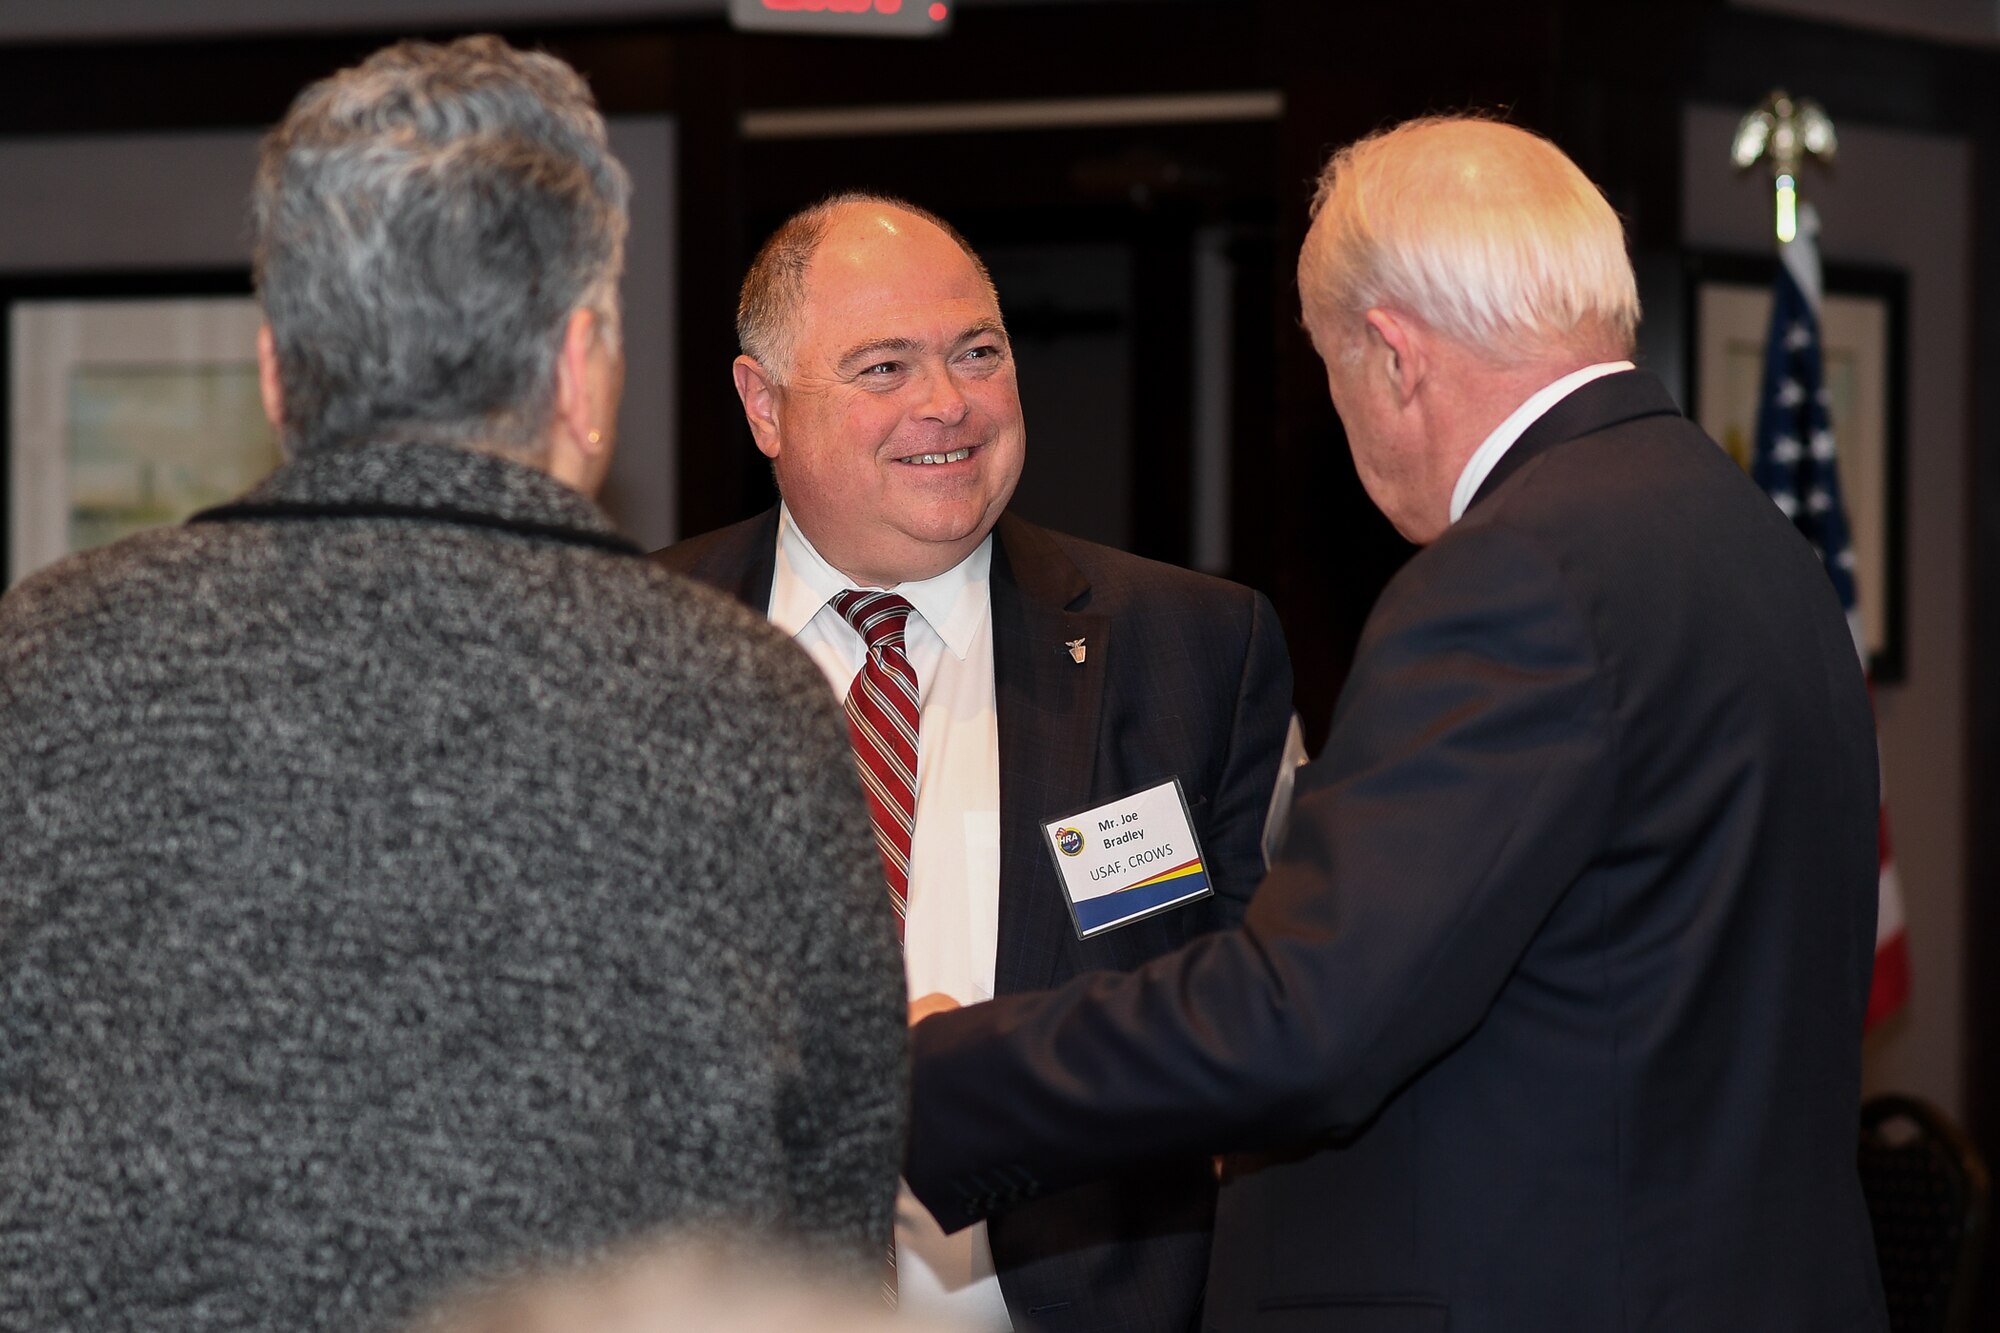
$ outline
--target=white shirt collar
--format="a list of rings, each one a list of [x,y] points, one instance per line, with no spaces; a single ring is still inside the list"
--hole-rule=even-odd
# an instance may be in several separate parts
[[[976,633],[989,608],[988,583],[993,539],[991,533],[955,566],[926,580],[902,583],[888,589],[906,598],[954,656],[963,660],[972,647]],[[860,586],[827,562],[795,522],[786,507],[781,505],[778,539],[769,620],[786,635],[796,636],[838,592]]]
[[[1565,375],[1529,397],[1486,438],[1470,457],[1461,472],[1452,495],[1449,518],[1454,524],[1462,517],[1478,490],[1500,460],[1530,426],[1561,400],[1585,384],[1609,374],[1636,368],[1629,359],[1590,365]]]

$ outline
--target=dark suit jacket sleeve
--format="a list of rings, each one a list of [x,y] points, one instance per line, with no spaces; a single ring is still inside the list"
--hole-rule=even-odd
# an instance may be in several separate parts
[[[1207,826],[1217,831],[1203,850],[1212,870],[1218,926],[1238,924],[1264,872],[1263,835],[1274,785],[1277,758],[1282,754],[1292,715],[1292,673],[1283,632],[1272,606],[1261,593],[1252,593],[1244,657],[1237,679],[1221,779],[1217,784],[1213,815]]]
[[[1305,770],[1284,851],[1238,929],[1208,936],[1131,974],[1090,973],[1055,991],[994,1001],[928,1020],[914,1031],[914,1129],[905,1172],[916,1193],[949,1228],[1044,1191],[1170,1153],[1271,1147],[1359,1128],[1399,1086],[1473,1030],[1554,903],[1601,844],[1616,794],[1610,779],[1612,673],[1552,559],[1526,540],[1489,527],[1423,552],[1392,583],[1365,634],[1325,754]]]

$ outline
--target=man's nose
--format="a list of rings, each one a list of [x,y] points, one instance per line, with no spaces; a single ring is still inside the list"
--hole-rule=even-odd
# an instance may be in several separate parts
[[[917,414],[924,419],[933,420],[947,426],[957,425],[968,413],[968,404],[957,375],[947,366],[927,374],[923,380],[923,398],[918,406]]]

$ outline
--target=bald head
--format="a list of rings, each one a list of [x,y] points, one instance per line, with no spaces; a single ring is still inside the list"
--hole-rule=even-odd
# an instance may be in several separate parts
[[[820,556],[860,586],[889,587],[936,576],[977,549],[1008,502],[1022,468],[1025,435],[1012,356],[991,278],[962,238],[939,218],[905,204],[872,196],[840,196],[793,219],[765,246],[745,284],[739,322],[744,350],[731,369],[756,447],[769,458],[789,516]]]
[[[1301,296],[1308,324],[1341,325],[1378,306],[1410,315],[1495,361],[1590,362],[1627,356],[1632,346],[1640,307],[1620,221],[1595,185],[1550,141],[1510,125],[1470,118],[1426,118],[1360,140],[1338,152],[1324,171],[1313,206],[1314,221],[1298,265]]]
[[[840,193],[812,205],[786,220],[759,249],[742,284],[737,311],[739,351],[759,362],[781,380],[789,380],[807,297],[807,275],[825,240],[838,223],[853,227],[869,221],[894,223],[898,217],[932,227],[949,239],[971,264],[998,307],[989,272],[969,243],[951,224],[929,210],[893,196],[863,191]]]

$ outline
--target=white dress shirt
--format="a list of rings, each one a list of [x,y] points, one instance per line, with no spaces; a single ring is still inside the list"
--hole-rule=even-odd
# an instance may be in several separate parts
[[[993,997],[999,898],[999,758],[989,583],[991,535],[969,555],[942,575],[889,589],[912,602],[904,649],[919,682],[920,709],[916,806],[904,938],[906,972],[911,996],[943,992],[965,1005]],[[983,1223],[947,1236],[905,1186],[897,1204],[896,1233],[900,1306],[912,1314],[942,1317],[972,1330],[1011,1330]],[[842,700],[866,658],[865,644],[829,601],[835,593],[858,586],[824,560],[782,508],[768,619],[810,654]]]
[[[1583,385],[1606,375],[1636,368],[1630,360],[1592,364],[1562,377],[1530,396],[1484,440],[1469,458],[1456,483],[1451,500],[1449,521],[1455,523],[1462,517],[1480,487],[1500,460],[1526,430],[1556,404]]]

